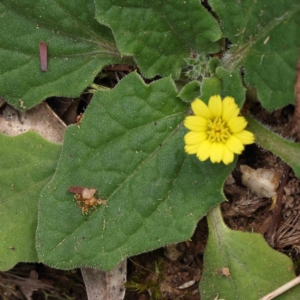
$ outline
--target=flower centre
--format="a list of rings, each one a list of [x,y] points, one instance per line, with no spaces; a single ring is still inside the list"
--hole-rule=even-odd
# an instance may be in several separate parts
[[[226,122],[222,121],[222,119],[221,117],[217,117],[212,120],[208,120],[208,131],[207,129],[208,138],[210,142],[220,142],[225,143],[228,138],[229,138],[231,134]]]

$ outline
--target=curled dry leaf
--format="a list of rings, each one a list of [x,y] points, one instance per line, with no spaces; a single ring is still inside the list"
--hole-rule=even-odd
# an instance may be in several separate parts
[[[241,165],[240,168],[242,175],[242,182],[249,190],[255,194],[260,197],[265,197],[270,198],[276,196],[276,192],[279,185],[280,178],[280,174],[274,170],[261,168],[255,170],[250,167],[245,165]]]

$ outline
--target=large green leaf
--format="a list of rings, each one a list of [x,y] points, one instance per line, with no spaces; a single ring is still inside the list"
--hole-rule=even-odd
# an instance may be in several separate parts
[[[15,137],[9,137],[4,135],[0,135],[0,168],[1,172],[0,177],[0,260],[0,270],[4,271],[9,269],[19,262],[33,262],[37,261],[37,254],[35,248],[35,236],[37,223],[38,205],[39,194],[43,188],[48,182],[54,173],[61,148],[61,146],[49,142],[34,132],[29,132]]]
[[[232,42],[232,47],[229,53],[223,59],[225,66],[234,69],[241,66],[245,66],[245,81],[247,85],[256,87],[259,100],[266,109],[271,110],[281,107],[294,102],[294,97],[293,93],[296,68],[300,44],[300,2],[295,0],[275,1],[259,1],[245,0],[241,1],[231,0],[209,0],[210,4],[219,17],[224,34]]]
[[[188,57],[192,51],[211,52],[217,52],[220,46],[215,43],[221,38],[221,31],[216,21],[210,13],[202,6],[200,1],[196,0],[179,1],[167,0],[163,1],[133,0],[129,1],[115,0],[95,0],[96,6],[96,18],[102,23],[110,27],[114,34],[118,48],[123,55],[133,55],[136,62],[145,76],[151,78],[157,75],[167,76],[172,74],[174,78],[178,78],[183,59]]]
[[[173,80],[168,77],[146,85],[136,73],[132,73],[126,77],[111,91],[101,91],[97,92],[84,115],[80,126],[72,126],[67,129],[61,157],[56,174],[41,195],[37,236],[37,248],[40,261],[54,267],[66,269],[88,266],[109,270],[125,257],[157,248],[166,244],[178,242],[190,238],[198,220],[206,214],[209,209],[222,201],[222,185],[235,164],[227,166],[219,164],[214,165],[209,162],[201,163],[193,156],[184,153],[183,135],[187,131],[181,126],[189,106],[176,97],[177,93]],[[107,200],[107,206],[102,205],[84,216],[73,200],[73,195],[68,192],[69,186],[81,186],[98,189],[97,196]]]
[[[276,134],[269,129],[265,127],[252,117],[248,115],[246,116],[249,126],[249,130],[253,132],[255,136],[255,140],[257,144],[266,149],[267,149],[273,153],[278,156],[292,167],[297,177],[300,178],[300,144],[285,139]]]
[[[208,242],[205,250],[204,261],[204,271],[200,283],[201,300],[221,299],[240,300],[240,299],[255,300],[259,299],[265,295],[291,280],[295,277],[292,261],[286,256],[272,249],[266,242],[260,234],[230,230],[223,222],[219,207],[216,207],[208,214],[209,234]],[[299,299],[300,286],[278,297],[278,299],[293,300]]]
[[[94,18],[94,4],[92,0],[53,1],[45,0],[38,1],[32,0],[21,1],[7,0],[0,0],[0,44],[0,59],[1,63],[0,72],[0,93],[10,104],[22,109],[30,108],[46,98],[52,96],[78,96],[93,80],[103,66],[121,61],[119,54],[114,42],[110,29],[98,23]],[[47,42],[48,50],[48,72],[42,72],[40,68],[39,45],[41,41]]]

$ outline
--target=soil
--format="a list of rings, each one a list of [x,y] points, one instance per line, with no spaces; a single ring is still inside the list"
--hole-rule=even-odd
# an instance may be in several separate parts
[[[239,159],[238,164],[224,186],[224,192],[228,200],[221,205],[225,223],[232,229],[259,233],[267,237],[272,223],[272,238],[267,240],[272,244],[273,248],[291,257],[295,264],[297,274],[300,273],[300,262],[299,258],[300,246],[300,182],[295,176],[292,170],[287,168],[285,163],[271,153],[254,145],[249,145]],[[179,299],[200,300],[198,287],[203,268],[203,257],[208,235],[207,220],[203,218],[199,223],[191,240],[132,257],[128,259],[127,287],[125,300],[168,299]],[[80,270],[66,271],[55,270],[41,264],[26,264],[20,263],[8,272],[0,272],[0,298],[12,300],[17,299],[83,299],[87,299],[84,285]],[[240,165],[247,165],[254,169],[263,168],[286,175],[287,181],[285,185],[280,187],[284,190],[282,199],[277,199],[282,205],[279,216],[274,220],[274,213],[278,208],[278,202],[273,209],[271,198],[259,197],[242,184]],[[254,102],[247,109],[258,119],[282,136],[296,139],[296,133],[293,126],[294,109],[291,105],[271,113],[266,112],[258,102]],[[47,101],[66,124],[75,123],[77,118],[85,109],[92,97],[91,93],[82,95],[79,99],[52,98]],[[113,88],[119,79],[132,70],[127,66],[119,66],[116,71],[114,66],[105,70],[107,76],[96,83]]]

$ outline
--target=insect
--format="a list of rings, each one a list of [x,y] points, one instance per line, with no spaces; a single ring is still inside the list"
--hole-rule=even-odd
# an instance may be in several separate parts
[[[106,205],[106,201],[101,199],[98,199],[94,196],[96,192],[96,189],[91,188],[87,188],[79,186],[69,186],[68,191],[75,194],[74,199],[76,200],[77,204],[81,209],[83,214],[87,214],[88,213],[90,209],[95,208],[98,204]]]
[[[44,73],[45,72],[47,71],[47,46],[45,42],[43,41],[39,43],[40,59],[41,69]]]

